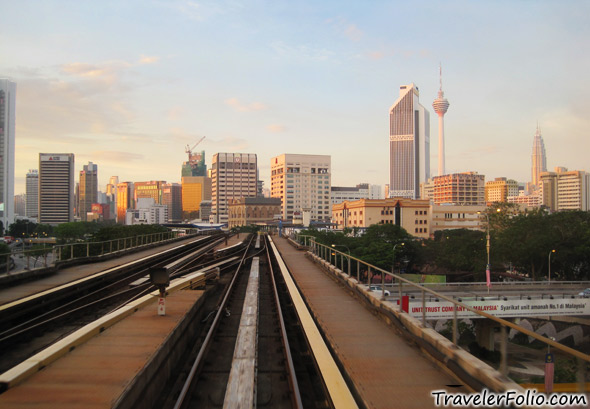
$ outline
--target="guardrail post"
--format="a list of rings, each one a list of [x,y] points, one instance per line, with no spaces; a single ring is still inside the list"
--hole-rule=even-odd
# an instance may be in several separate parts
[[[75,258],[74,257],[74,246],[73,244],[69,245],[71,246],[71,259]]]
[[[579,357],[578,356],[576,360],[577,366],[577,392],[582,393],[586,392],[585,383],[585,378],[584,369],[586,366],[586,362]]]
[[[351,259],[350,255],[347,257],[348,261],[348,269],[347,274],[348,274],[350,278],[351,276]]]
[[[108,241],[110,242],[110,246],[109,253],[112,253],[113,241],[113,240]]]
[[[458,336],[457,313],[457,306],[455,302],[453,305],[454,306],[453,311],[453,343],[456,345],[458,345]]]
[[[368,266],[367,283],[370,289],[371,279],[371,268],[372,267]]]
[[[357,283],[360,283],[360,262],[361,261],[357,260]]]
[[[507,375],[507,330],[505,325],[501,325],[501,335],[500,333],[501,339],[501,345],[500,343],[501,354],[500,373],[505,376]]]
[[[90,250],[89,252],[90,243],[88,241],[87,246],[87,257],[89,257]]]
[[[385,276],[383,271],[381,271],[380,274],[381,274],[381,278],[382,294],[382,299],[385,299],[385,280],[384,278]]]
[[[6,259],[6,273],[7,275],[10,274],[10,254],[11,253],[7,254]]]
[[[424,327],[426,327],[426,309],[425,292],[423,288],[422,291],[422,322]]]
[[[398,283],[399,297],[399,301],[400,311],[402,308],[402,287],[403,283],[400,278],[399,280],[398,278]]]

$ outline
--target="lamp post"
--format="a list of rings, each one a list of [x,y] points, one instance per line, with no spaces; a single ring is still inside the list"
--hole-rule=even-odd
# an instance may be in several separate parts
[[[334,248],[337,246],[345,247],[347,249],[348,253],[348,269],[347,274],[351,275],[350,274],[350,260],[351,252],[349,248],[345,245],[334,244],[330,245]]]
[[[488,288],[488,295],[491,285],[491,281],[490,250],[490,229],[489,216],[487,212],[483,213],[486,218],[486,226],[487,230],[486,239],[487,261],[486,270],[486,285]],[[502,210],[498,207],[495,211],[499,212]],[[477,214],[482,214],[482,212],[478,210]]]
[[[548,259],[548,281],[550,284],[551,280],[551,254],[557,252],[555,251],[557,250],[553,249],[549,252]]]
[[[403,242],[399,243],[396,243],[393,247],[393,252],[392,269],[392,274],[394,274],[395,256],[395,251],[397,246],[399,245],[403,246],[406,244]]]

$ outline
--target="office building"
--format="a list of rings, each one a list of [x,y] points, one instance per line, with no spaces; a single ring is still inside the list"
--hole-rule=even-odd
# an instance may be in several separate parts
[[[182,212],[186,215],[182,218],[196,218],[196,212],[200,212],[201,204],[204,201],[211,201],[212,195],[212,179],[204,176],[187,176],[181,178],[182,194]]]
[[[432,216],[431,229],[431,234],[433,234],[437,231],[441,230],[458,229],[482,230],[482,216],[477,212],[485,212],[487,206],[483,205],[458,205],[446,204],[440,205],[432,204],[430,212]]]
[[[227,223],[228,219],[228,205],[230,200],[245,197],[257,197],[257,191],[258,172],[257,161],[257,155],[245,153],[218,153],[213,156],[211,169],[212,189],[212,216],[214,223]]]
[[[476,172],[465,172],[433,177],[434,187],[434,193],[433,203],[438,205],[443,204],[474,205],[485,205],[485,175],[480,175]]]
[[[577,170],[573,171],[569,171],[565,168],[556,168],[554,172],[542,172],[540,175],[540,182],[542,193],[542,203],[552,211],[575,210],[579,210],[586,211],[590,210],[590,177],[587,172]]]
[[[393,224],[402,227],[410,234],[419,238],[428,238],[431,232],[430,225],[431,216],[430,213],[430,202],[427,200],[417,200],[401,198],[387,198],[379,200],[361,199],[357,201],[351,202],[346,201],[342,203],[333,205],[332,210],[332,221],[337,224],[337,229],[352,228],[365,228],[377,224]]]
[[[310,221],[330,222],[331,214],[331,157],[327,155],[282,154],[271,159],[271,197],[280,198],[282,202],[282,220],[303,219],[307,220],[307,214]]]
[[[117,223],[122,224],[126,224],[126,219],[127,211],[135,209],[134,194],[134,186],[133,182],[122,182],[117,184],[116,201],[117,210],[116,213],[116,217]]]
[[[400,197],[416,199],[420,196],[420,184],[430,178],[430,124],[429,113],[419,102],[419,89],[413,84],[400,86],[400,96],[391,107],[389,111],[390,117],[390,174],[389,197]]]
[[[168,218],[167,222],[173,223],[174,222],[182,222],[182,185],[177,183],[167,183],[163,185],[162,196],[162,204],[166,206],[168,210]]]
[[[439,118],[438,125],[438,176],[441,176],[445,174],[445,160],[444,127],[444,116],[449,108],[449,104],[448,100],[444,97],[444,93],[442,89],[442,68],[440,68],[440,87],[437,99],[435,99],[433,103],[433,107]]]
[[[98,174],[97,165],[90,162],[86,165],[84,165],[79,177],[78,210],[81,221],[87,221],[87,217],[89,213],[92,213],[92,205],[98,202]]]
[[[485,182],[485,202],[489,205],[496,202],[507,202],[507,198],[517,196],[519,195],[519,189],[518,182],[514,180],[505,178],[506,177],[499,177],[501,178],[496,178],[492,181]]]
[[[37,169],[31,169],[26,175],[26,197],[25,216],[29,218],[38,218],[39,204],[39,174]]]
[[[532,164],[531,175],[531,182],[535,188],[540,188],[540,177],[541,173],[547,171],[545,146],[544,144],[539,127],[537,126],[536,132],[534,137],[532,154],[531,159]]]
[[[14,196],[14,209],[15,218],[16,220],[17,216],[23,217],[27,217],[25,216],[26,210],[26,194],[19,194]]]
[[[134,201],[137,203],[139,199],[145,198],[149,198],[153,199],[155,204],[162,204],[163,185],[167,182],[164,181],[149,181],[145,182],[134,182]]]
[[[14,220],[14,184],[15,176],[14,172],[15,164],[15,130],[16,108],[16,83],[6,79],[0,79],[0,221],[5,230]]]
[[[354,187],[345,187],[331,186],[331,205],[341,203],[346,200],[351,201],[362,199],[382,199],[381,190],[381,186],[377,185],[369,185],[368,183],[359,184]]]
[[[75,205],[74,196],[74,154],[70,153],[39,153],[39,222],[45,224],[51,224],[53,225],[73,221],[73,213]]]
[[[251,197],[253,198],[246,198],[234,199],[230,201],[228,213],[228,228],[250,225],[261,224],[265,224],[274,221],[276,217],[281,215],[281,199],[275,198]]]

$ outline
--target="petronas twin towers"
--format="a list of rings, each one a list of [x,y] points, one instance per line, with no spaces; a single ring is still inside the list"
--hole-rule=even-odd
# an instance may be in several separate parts
[[[547,171],[545,146],[544,144],[539,127],[537,125],[537,129],[534,137],[532,153],[532,158],[531,181],[534,186],[539,187],[540,185],[540,174]]]

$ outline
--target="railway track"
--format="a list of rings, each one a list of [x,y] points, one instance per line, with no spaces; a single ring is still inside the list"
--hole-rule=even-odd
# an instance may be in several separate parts
[[[206,334],[200,337],[190,355],[185,358],[186,364],[164,398],[154,406],[177,409],[197,407],[204,408],[236,407],[301,408],[331,408],[331,401],[316,363],[281,275],[277,273],[277,263],[269,250],[268,241],[264,236],[258,236],[258,244],[250,243],[235,273],[228,282],[223,299],[217,307],[215,317],[211,317]]]

